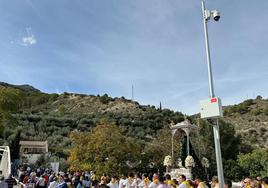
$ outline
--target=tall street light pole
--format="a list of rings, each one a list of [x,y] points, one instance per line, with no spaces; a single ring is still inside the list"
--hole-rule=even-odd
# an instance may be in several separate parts
[[[212,18],[216,21],[218,21],[220,17],[219,12],[215,10],[211,11],[205,9],[205,4],[203,0],[202,3],[202,11],[205,37],[206,55],[208,72],[209,88],[211,101],[214,101],[211,99],[214,99],[215,95],[214,91],[213,82],[212,72],[211,63],[210,52],[208,35],[207,26],[207,22],[208,22],[210,18]],[[221,151],[220,144],[219,124],[219,120],[217,117],[216,120],[216,124],[213,125],[214,142],[215,146],[216,159],[217,165],[217,169],[219,184],[219,188],[223,188],[224,186],[224,179],[222,163]]]

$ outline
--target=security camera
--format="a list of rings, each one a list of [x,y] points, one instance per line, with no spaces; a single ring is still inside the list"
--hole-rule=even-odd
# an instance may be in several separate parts
[[[213,10],[212,12],[212,16],[215,21],[219,21],[220,17],[220,13],[216,10]]]

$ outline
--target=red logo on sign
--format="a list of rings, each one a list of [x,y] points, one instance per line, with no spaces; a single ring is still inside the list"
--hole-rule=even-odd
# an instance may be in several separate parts
[[[213,103],[217,102],[217,98],[211,98],[211,103]]]

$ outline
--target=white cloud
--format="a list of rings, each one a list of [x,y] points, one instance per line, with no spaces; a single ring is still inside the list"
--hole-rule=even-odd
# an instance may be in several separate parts
[[[33,45],[37,43],[37,41],[35,37],[31,31],[31,28],[26,28],[26,36],[23,36],[21,39],[21,45],[24,46],[29,46]]]
[[[37,41],[36,40],[34,36],[31,36],[27,37],[23,37],[22,40],[22,45],[24,46],[28,46],[36,44]]]

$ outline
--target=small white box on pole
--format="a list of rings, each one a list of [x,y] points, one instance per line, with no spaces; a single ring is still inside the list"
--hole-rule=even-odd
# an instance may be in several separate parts
[[[215,98],[211,98],[204,100],[200,101],[201,113],[201,118],[214,118],[223,117],[222,107],[221,103],[221,99],[217,97],[213,97]]]

